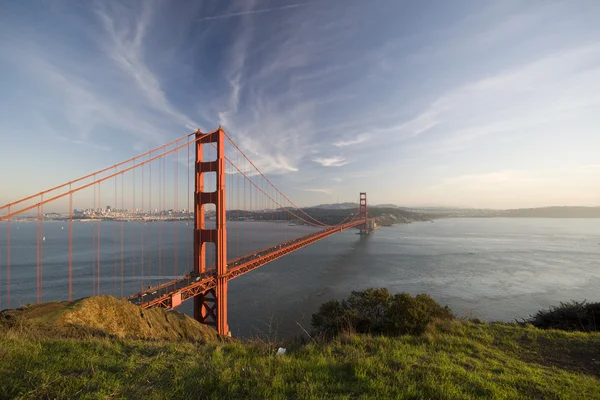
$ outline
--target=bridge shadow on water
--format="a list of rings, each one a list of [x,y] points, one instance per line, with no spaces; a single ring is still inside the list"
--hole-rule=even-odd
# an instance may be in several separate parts
[[[335,299],[342,297],[346,297],[344,293],[340,293],[341,286],[349,281],[354,281],[357,273],[369,267],[360,260],[367,260],[368,249],[371,236],[355,235],[358,239],[349,250],[337,255],[333,260],[329,261],[323,270],[323,274],[317,278],[319,281],[329,283],[326,287],[321,288],[315,295],[320,298]]]
[[[231,282],[229,302],[229,314],[230,326],[234,335],[243,337],[254,336],[265,336],[270,332],[280,338],[303,334],[300,324],[305,330],[310,330],[312,313],[316,312],[320,305],[328,300],[346,298],[350,290],[361,289],[361,282],[356,281],[361,269],[369,267],[364,264],[368,259],[371,237],[356,235],[352,232],[334,237],[267,265],[252,273]],[[259,281],[264,282],[256,286]]]

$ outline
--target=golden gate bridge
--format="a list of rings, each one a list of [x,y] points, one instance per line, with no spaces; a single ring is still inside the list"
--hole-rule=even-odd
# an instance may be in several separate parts
[[[35,278],[36,302],[44,301],[44,264],[52,265],[53,285],[62,288],[65,298],[72,301],[74,290],[81,295],[85,285],[90,295],[112,294],[145,308],[152,307],[174,308],[193,298],[194,318],[217,329],[220,334],[229,334],[227,315],[228,281],[337,233],[356,227],[361,235],[371,234],[373,223],[368,217],[366,193],[360,192],[358,210],[349,210],[338,222],[316,217],[290,200],[249,158],[221,127],[211,133],[197,131],[117,164],[7,204],[0,207],[0,300],[4,299],[6,308],[11,308],[11,292]],[[254,229],[256,221],[276,229],[281,222],[312,229],[292,229],[268,247],[257,248],[250,243],[259,232]],[[35,237],[28,238],[30,247],[23,247],[23,241],[14,249],[14,224],[23,221],[36,224]],[[64,222],[68,232],[46,243],[45,227],[52,219]],[[91,241],[86,239],[85,250],[80,249],[83,239],[75,238],[74,225],[85,223],[91,228]],[[20,280],[11,280],[11,269],[19,267]],[[230,234],[236,248],[228,250],[228,224]],[[142,223],[140,230],[130,231],[129,223]],[[178,248],[181,241],[189,243],[187,250]],[[106,246],[113,253],[107,261]],[[185,224],[182,237],[178,224]],[[125,280],[129,289],[140,288],[126,293]],[[109,202],[114,205],[104,208],[102,204]],[[35,261],[32,252],[23,249],[35,249]],[[237,221],[232,233],[232,221]],[[56,275],[64,278],[56,282]]]

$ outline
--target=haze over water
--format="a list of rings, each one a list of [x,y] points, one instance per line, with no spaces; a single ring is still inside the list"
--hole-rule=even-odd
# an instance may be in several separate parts
[[[597,219],[497,219],[446,219],[378,229],[372,237],[361,237],[352,230],[340,233],[275,261],[230,282],[229,291],[229,322],[233,335],[246,336],[268,331],[267,322],[278,328],[279,336],[302,333],[296,322],[309,330],[311,314],[326,300],[346,298],[351,291],[372,287],[387,287],[391,292],[428,293],[440,303],[447,304],[460,316],[478,317],[482,319],[511,321],[517,318],[524,318],[540,309],[573,299],[578,300],[599,301],[600,273],[600,225]],[[35,223],[12,223],[12,307],[35,301]],[[68,223],[46,222],[44,226],[44,301],[65,299],[67,294],[67,262],[66,241],[58,239],[68,234]],[[91,223],[74,223],[74,298],[91,295],[94,252],[92,235],[98,225]],[[229,254],[262,248],[312,230],[305,227],[263,223],[252,223],[255,234],[244,242],[235,232],[240,223],[229,221]],[[113,245],[116,224],[104,221],[101,225],[102,293],[113,294],[113,273],[115,249],[120,254],[120,243]],[[162,268],[172,270],[173,244],[173,223],[163,223]],[[2,307],[6,306],[6,273],[5,224],[0,223],[0,264]],[[179,273],[187,271],[187,226],[181,222],[178,227],[179,245]],[[130,279],[132,263],[126,260],[124,290],[127,295],[141,287],[140,279]],[[156,278],[159,264],[149,255],[145,262],[146,285]],[[128,235],[142,227],[140,223],[125,224]],[[126,244],[125,255],[135,255],[135,248],[129,239]],[[186,302],[179,310],[191,314],[191,302]],[[140,250],[137,250],[136,271],[140,272]],[[146,244],[156,238],[146,235]],[[120,278],[115,291],[120,295]],[[120,276],[120,255],[116,272]],[[164,280],[172,277],[165,272]]]

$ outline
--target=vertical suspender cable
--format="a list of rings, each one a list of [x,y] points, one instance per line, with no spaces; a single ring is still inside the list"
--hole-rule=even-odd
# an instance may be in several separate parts
[[[113,267],[113,296],[117,297],[117,288],[116,290],[117,279],[116,275],[117,269],[117,225],[115,217],[115,212],[117,208],[117,176],[115,176],[114,181],[114,200],[113,205],[111,209],[111,219],[113,226],[113,262],[114,260]],[[115,166],[115,175],[118,169]]]
[[[190,210],[190,188],[191,180],[190,169],[191,171],[190,164],[190,141],[188,136],[187,155],[187,166],[188,170],[187,187],[187,223],[186,223],[188,249],[187,266],[187,272],[191,272],[191,253],[193,250],[193,243],[191,240],[191,230],[192,228],[190,224],[190,219],[191,215]]]
[[[165,207],[164,203],[162,199],[162,191],[164,190],[162,177],[163,175],[164,164],[162,163],[164,157],[161,157],[158,161],[158,168],[159,174],[158,178],[159,182],[158,187],[158,210],[160,217],[158,221],[158,276],[162,275],[162,239],[161,235],[162,235],[161,227],[162,221],[162,217]]]
[[[163,215],[166,211],[166,153],[165,155],[166,149],[163,149],[163,157],[158,161],[160,162],[162,161],[162,202]],[[161,219],[159,223],[159,262],[162,263],[163,254],[162,253],[162,240],[163,220]]]
[[[144,169],[145,165],[142,165],[141,170],[141,211],[142,217],[141,240],[141,270],[140,268],[141,274],[141,291],[144,291],[144,261],[145,257],[144,242],[144,237],[146,226],[146,220],[144,210]]]
[[[137,219],[136,196],[136,168],[133,169],[132,186],[132,206],[133,212],[136,218],[134,220],[137,226]],[[131,272],[132,270],[131,277],[132,283],[135,282],[135,267],[137,251],[136,250],[136,244],[134,240],[131,240],[135,243],[132,243],[132,265]],[[131,238],[134,239],[136,235],[132,233]],[[135,160],[133,160],[133,164],[135,167]]]
[[[121,206],[120,210],[121,214],[121,293],[120,297],[124,297],[124,216],[125,212],[124,201],[124,174],[121,174]]]
[[[95,279],[96,275],[96,263],[97,257],[95,253],[92,262],[92,295],[95,295],[96,285]],[[94,184],[93,204],[92,219],[97,218],[97,203],[96,205],[97,199],[97,188]],[[93,251],[95,252],[97,251],[95,231],[94,233],[93,229],[93,225],[92,225]],[[94,183],[96,180],[96,176],[94,173]]]
[[[236,188],[237,196],[237,204],[238,214],[241,209],[240,195],[241,197],[242,193],[240,191],[240,178],[241,178],[240,174],[236,173],[236,177],[237,189]],[[241,256],[240,249],[240,232],[241,228],[240,224],[238,224],[237,229],[237,252],[236,257],[237,257]],[[236,152],[236,161],[239,165],[239,152]]]
[[[98,219],[97,236],[97,296],[101,295],[100,276],[101,278],[101,247],[100,243],[101,239],[100,237],[101,229],[101,218]],[[102,210],[101,199],[101,185],[99,182],[98,187],[98,206],[100,210]]]
[[[174,154],[174,204],[173,208],[174,212],[174,250],[174,277],[178,276],[178,219],[179,212],[178,205],[178,150],[176,150]],[[178,147],[178,140],[176,143],[176,147]]]
[[[42,281],[42,243],[43,239],[42,234],[42,227],[41,223],[42,217],[42,210],[41,205],[39,207],[38,205],[37,216],[37,270],[36,284],[37,294],[37,301],[39,304],[42,300],[41,289],[42,284],[41,279]],[[41,197],[43,201],[43,194]]]
[[[158,217],[154,214],[153,210],[152,205],[152,197],[153,199],[152,191],[152,162],[148,163],[149,171],[149,202],[148,211],[151,216],[151,220],[154,220]],[[149,276],[153,276],[152,261],[152,254],[149,254],[151,255],[147,258],[147,262],[148,266],[147,268],[148,274]],[[153,152],[150,152],[149,157],[150,160],[152,158],[151,153]],[[152,250],[152,245],[151,248]]]
[[[0,241],[0,310],[4,309],[2,307],[2,258],[1,243],[1,239]]]
[[[10,273],[11,261],[11,219],[9,218],[7,222],[7,308],[10,309],[11,297],[10,291],[11,287],[11,277]],[[8,214],[10,214],[10,205],[8,208]]]
[[[73,195],[72,192],[69,196],[69,249],[68,272],[68,296],[70,302],[72,299],[72,275],[73,253]],[[71,185],[69,185],[69,191],[71,191]]]
[[[148,165],[148,173],[149,177],[148,182],[148,213],[150,216],[150,221],[156,220],[156,215],[154,215],[154,211],[152,209],[152,164],[151,161]],[[154,276],[152,269],[152,244],[150,247],[150,256],[146,259],[147,265],[146,271],[149,277]],[[154,237],[152,235],[154,224],[152,224],[152,228],[150,228],[150,237]],[[152,159],[152,153],[149,154],[148,159]]]

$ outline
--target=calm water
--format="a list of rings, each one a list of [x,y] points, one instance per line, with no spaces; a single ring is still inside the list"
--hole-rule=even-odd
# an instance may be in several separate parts
[[[600,220],[587,219],[449,219],[379,229],[370,237],[357,236],[354,230],[338,234],[285,257],[230,282],[229,303],[229,322],[234,335],[245,336],[267,331],[268,323],[278,328],[279,336],[299,333],[298,323],[309,329],[311,315],[321,303],[333,298],[345,298],[350,291],[373,287],[387,287],[391,292],[429,293],[440,303],[447,304],[459,315],[477,317],[488,320],[509,320],[526,317],[538,310],[570,299],[600,301]],[[124,224],[124,259],[125,293],[173,276],[175,227],[173,223],[153,224],[150,228],[138,223]],[[12,306],[35,301],[35,223],[12,223]],[[66,293],[66,257],[68,225],[60,222],[44,223],[44,300],[63,299]],[[74,298],[92,294],[95,272],[97,223],[76,223],[74,227]],[[312,231],[306,227],[295,227],[284,224],[246,223],[255,233],[248,238],[238,230],[242,223],[228,222],[230,255],[252,251]],[[120,294],[120,281],[113,285],[113,273],[120,277],[120,224],[104,222],[101,226],[101,292]],[[178,223],[178,272],[188,270],[188,226]],[[0,274],[2,278],[2,305],[6,306],[6,225],[0,224]],[[140,248],[142,231],[147,255],[142,260]],[[180,310],[190,314],[192,308],[188,302]],[[144,281],[140,280],[143,260]]]

